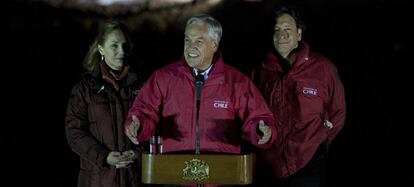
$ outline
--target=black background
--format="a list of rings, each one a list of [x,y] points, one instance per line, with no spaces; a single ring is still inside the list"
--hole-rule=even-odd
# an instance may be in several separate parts
[[[412,83],[410,64],[413,63],[411,49],[412,8],[406,3],[397,1],[319,0],[315,1],[305,0],[298,3],[303,10],[308,29],[304,37],[314,51],[319,52],[331,59],[338,69],[346,90],[348,112],[345,127],[331,146],[330,159],[330,186],[402,186],[402,184],[411,184],[414,178],[412,161],[414,149],[412,130],[412,101],[410,100]],[[1,30],[1,90],[2,95],[1,130],[1,176],[13,186],[40,186],[71,187],[76,186],[78,167],[78,158],[70,149],[66,142],[64,131],[64,123],[66,104],[70,90],[83,71],[81,64],[94,33],[93,29],[86,29],[83,20],[105,19],[105,15],[71,9],[53,7],[40,3],[27,3],[23,1],[3,1],[0,8]],[[228,63],[247,73],[252,65],[258,62],[269,45],[269,41],[265,18],[272,4],[230,1],[209,12],[223,24],[224,33],[221,47]],[[134,30],[135,54],[138,60],[135,69],[146,76],[156,68],[175,60],[181,56],[183,43],[183,29],[172,26],[166,31],[159,31],[149,23],[146,27]]]

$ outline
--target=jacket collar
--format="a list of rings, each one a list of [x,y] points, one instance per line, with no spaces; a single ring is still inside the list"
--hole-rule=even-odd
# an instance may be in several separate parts
[[[209,78],[208,80],[216,76],[225,74],[224,73],[224,63],[222,57],[222,55],[218,52],[217,52],[213,60],[213,64],[209,73]],[[183,56],[179,62],[180,64],[180,71],[183,72],[186,77],[193,81],[195,80],[195,78],[191,67],[188,66],[186,62],[184,57]]]
[[[281,70],[282,57],[274,50],[270,51],[272,52],[269,52],[265,60],[262,64],[261,67],[264,69],[272,71],[276,71]],[[295,59],[292,64],[292,69],[294,69],[299,66],[306,62],[309,57],[309,47],[307,43],[305,42],[300,42],[298,48],[293,51],[292,50],[294,56],[296,56]]]
[[[93,71],[85,73],[84,76],[86,76],[88,75],[93,77],[95,81],[95,83],[94,87],[97,87],[94,89],[100,89],[102,86],[102,81],[106,82],[106,83],[110,84],[110,83],[103,79],[102,76],[101,66],[99,65],[97,65]],[[124,76],[122,81],[119,82],[119,88],[120,88],[131,85],[132,84],[138,80],[138,78],[137,74],[136,74],[130,70],[128,70],[128,73]]]

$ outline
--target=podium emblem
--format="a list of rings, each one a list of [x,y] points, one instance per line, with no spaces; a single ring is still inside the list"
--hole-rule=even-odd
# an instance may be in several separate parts
[[[185,180],[197,181],[201,181],[206,179],[209,178],[209,165],[203,161],[198,159],[192,159],[190,160],[185,162],[186,167],[183,170],[183,177],[181,177]]]

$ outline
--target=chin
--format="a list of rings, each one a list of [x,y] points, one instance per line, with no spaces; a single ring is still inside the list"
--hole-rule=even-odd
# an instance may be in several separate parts
[[[118,65],[120,66],[116,65],[114,66],[115,70],[122,70],[123,65]]]
[[[192,63],[187,63],[188,66],[192,68],[194,68],[196,66]]]
[[[188,61],[187,62],[188,66],[192,67],[192,68],[196,67],[199,63],[200,62]]]

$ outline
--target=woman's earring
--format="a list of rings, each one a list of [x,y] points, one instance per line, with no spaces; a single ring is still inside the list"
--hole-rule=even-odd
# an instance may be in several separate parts
[[[104,61],[104,55],[101,55],[101,61]]]

